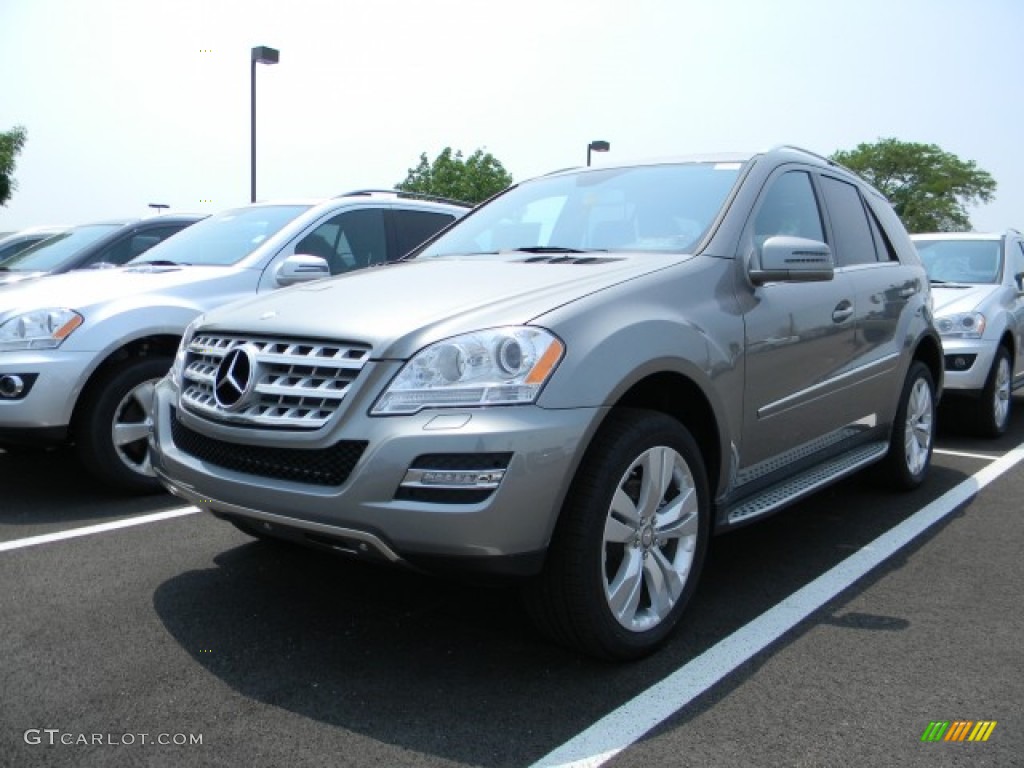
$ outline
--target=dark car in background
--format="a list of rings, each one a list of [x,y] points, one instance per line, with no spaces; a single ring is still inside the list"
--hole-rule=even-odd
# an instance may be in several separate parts
[[[66,227],[34,227],[5,234],[0,239],[0,265],[33,245],[60,233],[64,231]]]
[[[125,219],[104,221],[72,227],[59,234],[37,243],[0,264],[0,286],[47,274],[55,274],[81,269],[120,266],[183,229],[204,218],[207,214],[166,214],[145,219]]]

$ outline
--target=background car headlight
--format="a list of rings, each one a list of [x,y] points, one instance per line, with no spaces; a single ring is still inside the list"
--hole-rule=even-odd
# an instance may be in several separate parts
[[[197,328],[204,318],[204,315],[199,315],[186,327],[179,345],[171,368],[168,375],[176,388],[180,390],[182,386],[185,361],[187,354],[188,347],[191,342]]]
[[[941,336],[953,338],[982,338],[986,325],[986,319],[983,314],[975,312],[947,315],[936,318],[935,324]]]
[[[0,326],[0,351],[7,351],[33,349],[50,349],[58,347],[70,334],[82,324],[84,317],[69,308],[46,308],[23,313],[9,319]]]
[[[429,407],[463,407],[533,403],[564,354],[564,344],[556,337],[544,329],[524,327],[506,327],[481,331],[451,338],[426,347],[411,358],[378,400],[372,411],[373,415],[408,414]]]

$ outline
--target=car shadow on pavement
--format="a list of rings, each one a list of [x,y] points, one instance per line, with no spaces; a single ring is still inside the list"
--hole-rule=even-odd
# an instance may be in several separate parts
[[[0,526],[32,526],[94,520],[182,506],[181,501],[163,492],[145,496],[130,496],[102,486],[82,468],[73,450],[67,447],[47,449],[23,449],[11,452],[0,450]]]
[[[420,753],[480,766],[530,762],[549,751],[552,725],[566,723],[566,707],[576,710],[568,726],[603,716],[609,690],[638,693],[648,680],[628,668],[587,660],[552,645],[535,633],[515,590],[506,586],[479,586],[351,561],[284,543],[252,542],[223,552],[215,557],[216,568],[185,572],[163,583],[154,594],[154,609],[169,632],[206,670],[246,697]]]
[[[468,764],[487,766],[530,763],[691,660],[917,510],[923,504],[965,477],[958,469],[936,468],[932,491],[895,496],[864,478],[853,478],[769,520],[715,540],[705,575],[680,630],[657,655],[631,664],[607,664],[586,659],[551,644],[534,630],[514,589],[478,586],[368,565],[284,544],[254,541],[218,554],[213,568],[184,572],[164,582],[154,593],[154,609],[167,630],[198,664],[245,697],[419,753]]]

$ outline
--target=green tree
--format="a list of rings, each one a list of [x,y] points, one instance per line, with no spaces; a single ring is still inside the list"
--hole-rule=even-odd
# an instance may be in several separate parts
[[[16,159],[24,145],[27,137],[26,129],[21,126],[16,126],[7,132],[0,132],[0,206],[6,205],[17,186],[13,177],[16,163]]]
[[[464,160],[462,152],[446,147],[431,163],[425,153],[421,154],[418,166],[409,169],[406,179],[395,186],[400,190],[449,198],[472,203],[478,203],[507,188],[513,181],[512,177],[494,156],[479,149]]]
[[[977,167],[974,161],[965,161],[933,144],[902,142],[892,138],[883,138],[872,144],[862,143],[854,149],[834,152],[831,159],[855,171],[886,196],[910,232],[942,232],[971,230],[971,225],[966,206],[991,202],[997,185],[989,173]]]

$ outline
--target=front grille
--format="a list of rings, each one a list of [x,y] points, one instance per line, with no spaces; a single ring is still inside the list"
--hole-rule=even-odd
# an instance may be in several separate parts
[[[346,481],[367,446],[367,441],[342,440],[327,448],[313,449],[282,448],[231,443],[208,437],[192,430],[179,421],[176,412],[171,413],[172,441],[183,452],[200,460],[222,468],[272,479],[327,486],[340,486]]]
[[[213,421],[241,426],[310,430],[322,427],[339,409],[352,383],[369,358],[370,347],[363,344],[249,337],[240,335],[199,333],[193,338],[187,348],[180,401],[182,407]],[[252,390],[236,405],[225,407],[215,396],[217,371],[225,357],[241,346],[251,363]]]

